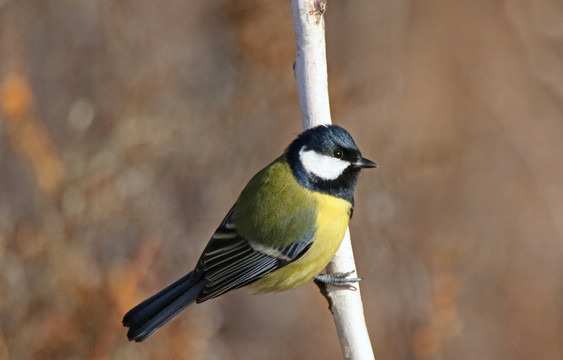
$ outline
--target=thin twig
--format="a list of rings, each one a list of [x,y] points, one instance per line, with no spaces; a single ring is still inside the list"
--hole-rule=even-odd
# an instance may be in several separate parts
[[[331,123],[327,74],[324,15],[326,8],[326,0],[291,0],[297,48],[294,69],[298,87],[303,127],[305,129],[318,125]],[[359,286],[356,291],[329,286],[325,290],[335,322],[343,353],[345,359],[358,360],[373,360],[374,356],[365,321]],[[343,273],[356,270],[348,229],[342,244],[335,257],[327,268],[329,273]]]

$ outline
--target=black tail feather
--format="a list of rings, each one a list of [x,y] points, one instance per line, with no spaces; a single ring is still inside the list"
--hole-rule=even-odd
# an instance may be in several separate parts
[[[191,272],[163,290],[142,302],[129,311],[123,318],[123,325],[130,328],[127,334],[129,340],[133,340],[140,342],[146,339],[180,312],[196,300],[198,295],[205,285],[205,280],[201,278],[194,280]]]

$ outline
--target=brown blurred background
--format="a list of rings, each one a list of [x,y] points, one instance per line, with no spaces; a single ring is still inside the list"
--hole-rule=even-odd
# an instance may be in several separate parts
[[[191,269],[205,243],[252,174],[276,157],[301,129],[293,72],[294,40],[289,1],[103,0],[0,0],[0,359],[341,359],[336,333],[324,299],[312,283],[282,294],[255,296],[243,289],[191,308],[143,344],[128,343],[120,320],[127,309]],[[381,166],[362,175],[351,229],[360,275],[368,325],[377,359],[563,359],[563,2],[555,0],[366,1],[330,0],[327,15],[329,79],[334,121],[350,130],[366,156]]]

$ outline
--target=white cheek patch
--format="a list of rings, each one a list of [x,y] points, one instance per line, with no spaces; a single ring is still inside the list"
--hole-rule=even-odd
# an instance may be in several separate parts
[[[307,172],[325,180],[333,180],[339,177],[346,168],[352,164],[350,162],[335,158],[327,155],[321,154],[313,150],[306,150],[304,146],[299,152],[300,160]]]

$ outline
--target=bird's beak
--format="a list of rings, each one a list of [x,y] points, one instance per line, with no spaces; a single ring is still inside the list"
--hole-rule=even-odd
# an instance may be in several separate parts
[[[377,166],[377,164],[372,161],[365,158],[361,158],[360,160],[353,164],[356,166],[360,168],[376,168]]]

